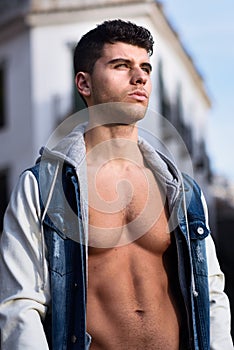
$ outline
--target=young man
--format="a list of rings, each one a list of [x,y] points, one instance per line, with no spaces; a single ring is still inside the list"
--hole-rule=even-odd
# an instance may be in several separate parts
[[[198,186],[187,176],[182,176],[172,163],[152,148],[146,141],[139,137],[136,122],[144,117],[151,92],[151,66],[149,57],[153,49],[153,40],[149,31],[129,22],[115,20],[105,22],[86,34],[77,45],[74,58],[77,89],[89,108],[89,123],[77,127],[52,150],[46,149],[37,165],[22,174],[6,211],[4,232],[1,237],[1,257],[0,270],[1,288],[0,301],[1,349],[39,350],[50,349],[134,350],[223,349],[228,350],[233,348],[230,332],[230,312],[227,298],[223,291],[223,275],[219,267],[212,239],[209,233],[204,199]]]

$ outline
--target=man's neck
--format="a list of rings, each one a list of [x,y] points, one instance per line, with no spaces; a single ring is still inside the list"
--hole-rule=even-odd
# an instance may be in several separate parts
[[[138,147],[138,130],[136,125],[120,125],[114,124],[112,125],[106,125],[96,126],[92,128],[88,126],[85,134],[85,138],[87,157],[88,164],[93,165],[99,166],[104,163],[115,160],[120,162],[120,159],[122,164],[126,162],[133,162],[139,165],[143,165],[143,158],[141,153]]]

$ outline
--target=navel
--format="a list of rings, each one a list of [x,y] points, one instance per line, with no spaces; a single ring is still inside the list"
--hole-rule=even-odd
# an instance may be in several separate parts
[[[136,309],[135,312],[137,316],[138,314],[139,318],[143,318],[145,313],[145,311],[141,309]]]

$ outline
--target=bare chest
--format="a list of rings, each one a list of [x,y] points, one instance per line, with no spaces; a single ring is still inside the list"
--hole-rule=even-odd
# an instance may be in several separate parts
[[[170,236],[168,230],[166,206],[166,196],[160,189],[152,173],[149,169],[136,166],[132,166],[120,172],[110,169],[103,169],[98,172],[93,173],[89,172],[89,245],[94,247],[103,248],[125,245],[136,241],[147,249],[151,249],[162,252],[167,248],[170,242]]]

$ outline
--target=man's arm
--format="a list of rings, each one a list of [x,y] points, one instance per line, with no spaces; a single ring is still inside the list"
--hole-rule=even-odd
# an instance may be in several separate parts
[[[224,276],[220,268],[219,263],[217,259],[215,247],[214,243],[210,235],[206,240],[207,253],[208,269],[209,286],[210,304],[210,333],[211,343],[210,350],[220,350],[222,349],[229,350],[233,349],[233,345],[230,332],[231,326],[231,321],[229,300],[224,292]]]
[[[206,250],[207,254],[208,274],[209,292],[210,300],[210,350],[233,350],[233,344],[231,336],[231,321],[230,306],[229,301],[227,296],[224,292],[224,275],[220,268],[216,253],[214,242],[210,234],[206,239]],[[205,214],[206,218],[206,223],[209,227],[208,218],[208,211],[205,199],[202,193],[202,200]]]
[[[18,184],[14,190],[4,218],[4,229],[0,241],[0,317],[1,339],[1,350],[47,350],[48,347],[43,328],[42,321],[45,316],[50,299],[48,269],[46,259],[44,259],[44,240],[42,236],[40,224],[40,211],[39,196],[37,182],[32,173],[28,171],[22,174]]]

